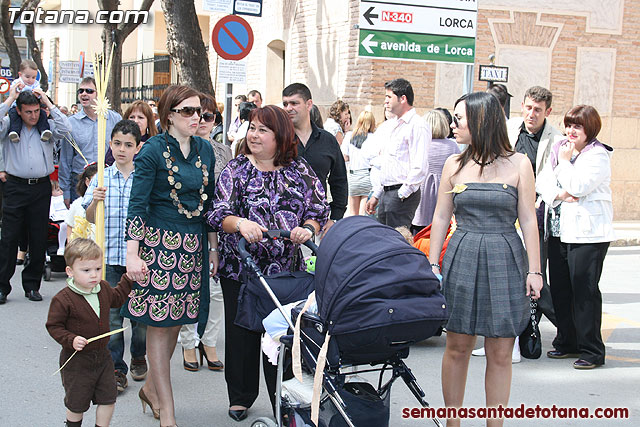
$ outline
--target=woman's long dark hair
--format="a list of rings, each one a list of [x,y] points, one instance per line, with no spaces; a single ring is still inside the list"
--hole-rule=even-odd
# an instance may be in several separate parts
[[[514,154],[508,137],[504,112],[499,102],[493,95],[483,92],[475,92],[461,96],[456,102],[455,107],[464,100],[468,128],[471,135],[471,145],[459,156],[459,164],[456,174],[473,158],[480,163],[480,174],[486,165],[499,157],[508,157]]]

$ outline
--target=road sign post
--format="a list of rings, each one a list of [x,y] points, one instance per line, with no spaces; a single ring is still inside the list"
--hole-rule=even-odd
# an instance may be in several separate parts
[[[359,56],[365,57],[474,64],[477,15],[477,3],[473,1],[447,0],[361,0],[360,4],[359,37]]]
[[[242,59],[248,55],[253,45],[254,37],[251,27],[247,21],[240,17],[235,15],[228,15],[221,19],[215,26],[212,32],[212,45],[219,56],[226,60],[237,61]],[[227,83],[225,96],[226,100],[224,123],[224,138],[228,144],[228,131],[231,119],[232,101],[232,95],[233,91],[231,83]],[[226,81],[234,81],[233,76],[227,76]]]

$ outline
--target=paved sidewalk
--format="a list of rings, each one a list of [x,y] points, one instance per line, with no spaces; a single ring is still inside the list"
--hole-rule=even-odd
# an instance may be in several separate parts
[[[640,246],[640,222],[634,221],[619,221],[613,223],[616,234],[617,240],[612,242],[611,246]]]

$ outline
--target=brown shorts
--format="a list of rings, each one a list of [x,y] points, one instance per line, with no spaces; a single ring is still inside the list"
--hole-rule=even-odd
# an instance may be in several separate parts
[[[117,391],[112,358],[108,350],[105,348],[100,350],[88,351],[79,351],[61,372],[63,386],[65,390],[65,397],[64,401],[66,408],[75,413],[82,413],[88,410],[92,402],[97,405],[108,405],[116,403]],[[60,355],[60,367],[70,357],[73,352],[63,348]]]

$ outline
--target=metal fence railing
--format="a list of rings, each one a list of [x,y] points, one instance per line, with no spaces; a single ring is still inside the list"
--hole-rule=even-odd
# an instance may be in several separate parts
[[[134,61],[126,62],[122,64],[122,83],[121,87],[122,93],[121,103],[128,104],[138,100],[148,100],[152,99],[158,101],[164,90],[171,84],[178,84],[178,80],[176,68],[168,55],[163,55],[150,58],[144,58]]]

